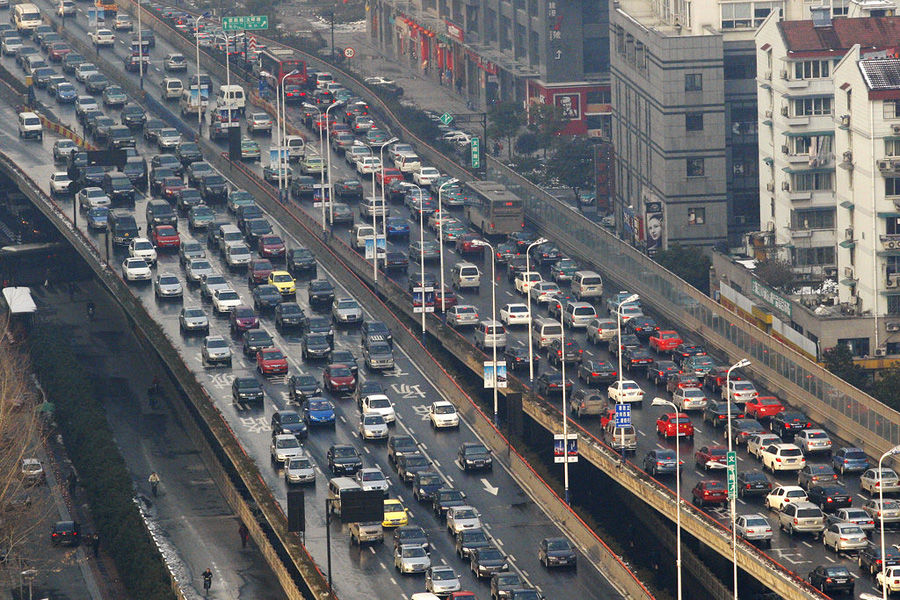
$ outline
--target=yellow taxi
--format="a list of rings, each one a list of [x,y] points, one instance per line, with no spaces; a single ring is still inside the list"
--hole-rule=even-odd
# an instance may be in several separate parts
[[[296,292],[296,284],[295,280],[289,272],[285,271],[273,271],[268,277],[268,284],[274,285],[283,296],[293,296]]]
[[[395,527],[406,526],[408,523],[408,509],[403,506],[402,502],[398,499],[386,499],[384,502],[384,514],[383,527]]]

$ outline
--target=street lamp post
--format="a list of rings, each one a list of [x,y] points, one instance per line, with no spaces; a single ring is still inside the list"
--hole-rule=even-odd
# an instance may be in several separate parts
[[[141,17],[142,7],[142,0],[137,0],[137,24],[138,28],[139,64],[139,81],[140,89],[143,90],[144,80],[144,66],[143,68],[144,54],[142,40],[141,22],[142,16]]]
[[[752,363],[747,359],[742,359],[728,368],[726,375],[726,392],[725,396],[727,415],[727,425],[728,453],[733,452],[732,421],[731,416],[732,394],[730,386],[731,374],[733,370],[747,367]],[[731,495],[730,500],[730,515],[732,534],[733,583],[734,589],[734,600],[738,600],[738,577],[737,554],[737,539],[735,526],[736,514],[736,500],[735,495]]]
[[[383,154],[385,147],[400,140],[396,137],[392,137],[380,146],[379,152],[379,156],[381,167],[382,178],[381,185],[381,204],[385,216],[382,222],[383,236],[385,240],[385,244],[387,243],[386,226],[386,219],[387,213],[385,193],[384,172],[385,171]]]
[[[445,186],[458,183],[459,179],[453,178],[440,185],[438,191],[438,213],[439,217],[438,222],[439,263],[440,279],[440,286],[441,308],[442,314],[446,314],[445,297],[445,282],[443,244],[443,227],[444,215],[442,209],[442,193]]]
[[[375,253],[373,257],[373,278],[376,284],[378,280],[377,257],[378,236],[377,235],[377,218],[376,220],[377,208],[376,170],[372,170],[372,190],[373,194],[372,199],[372,223],[375,240]],[[386,234],[386,219],[387,211],[382,192],[382,215],[385,244],[385,252],[387,243]],[[398,138],[394,137],[380,144],[379,151],[380,160],[383,160],[383,147],[398,140]],[[382,177],[383,177],[383,163],[381,163]],[[331,185],[330,178],[330,167],[329,170],[329,185]],[[379,145],[373,143],[369,147]],[[330,150],[329,152],[329,165],[330,163]],[[382,180],[382,188],[383,186],[383,179]]]
[[[496,259],[494,247],[489,242],[482,240],[473,240],[472,245],[477,246],[486,247],[490,249],[491,253],[492,299],[492,321],[491,325],[492,353],[492,366],[494,375],[493,396],[493,422],[496,428],[498,425],[498,410],[497,371],[497,349],[496,340],[497,336],[496,303],[496,282],[495,263]]]
[[[287,179],[287,173],[289,162],[286,145],[286,98],[285,87],[287,78],[300,73],[296,69],[284,75],[278,83],[276,90],[276,128],[278,132],[277,139],[277,155],[279,190],[279,200],[282,201],[286,200],[289,183]],[[230,108],[229,103],[229,123],[231,119]]]
[[[566,504],[569,505],[569,471],[568,438],[566,396],[566,354],[564,318],[563,307],[561,302],[557,302],[559,309],[560,326],[561,336],[560,340],[561,344],[560,366],[562,381],[562,411],[564,462],[564,496]],[[529,339],[532,338],[529,331]],[[529,362],[532,358],[529,354]],[[530,328],[530,319],[529,321],[529,330]]]
[[[882,474],[883,462],[886,457],[900,454],[900,445],[897,445],[885,452],[879,459],[878,465],[879,509],[881,517],[880,520],[880,548],[882,561],[882,600],[887,600],[888,596],[888,588],[886,584],[886,549],[884,529],[883,504],[884,500],[883,495]]]
[[[410,184],[417,190],[420,203],[419,209],[420,217],[420,231],[419,235],[420,241],[420,273],[421,315],[422,345],[425,346],[426,324],[426,305],[424,271],[424,218],[423,193],[420,187],[415,184]],[[377,259],[377,240],[374,248]],[[413,299],[415,296],[415,292],[413,292]]]
[[[533,362],[533,344],[531,332],[532,326],[531,294],[529,288],[529,293],[526,293],[528,316],[528,349],[529,371],[529,382],[533,384],[534,375]],[[530,252],[532,247],[548,242],[546,238],[541,237],[526,248],[526,272],[530,272]]]
[[[681,542],[681,511],[680,478],[680,432],[676,429],[675,442],[676,452],[676,551],[677,587],[677,600],[682,600],[682,575]],[[678,427],[678,417],[680,414],[678,407],[671,401],[658,397],[653,399],[651,406],[670,406],[675,411],[676,417],[676,427]]]
[[[617,348],[618,366],[617,395],[617,403],[621,402],[623,377],[622,374],[622,356],[623,350],[622,346],[621,323],[622,311],[623,307],[631,303],[639,301],[639,294],[632,294],[620,302],[616,308],[617,322]],[[624,428],[621,429],[622,460],[624,464],[626,454],[625,443],[625,433]]]
[[[333,206],[334,200],[331,195],[333,191],[333,185],[331,175],[331,161],[330,138],[329,113],[332,108],[343,105],[342,101],[332,102],[326,109],[324,124],[326,129],[325,136],[326,136],[324,149],[322,148],[322,157],[326,159],[327,169],[327,183],[329,206],[329,224],[333,224]],[[320,140],[321,138],[321,125],[320,127]],[[327,151],[327,157],[323,154]]]
[[[197,86],[197,111],[198,137],[201,133],[203,113],[202,100],[202,92],[200,78],[200,47],[199,43],[200,35],[199,24],[202,19],[208,18],[210,14],[208,11],[202,14],[197,16],[195,20],[195,34],[196,56],[196,64],[197,78],[196,82]],[[144,50],[141,48],[140,53]]]
[[[320,173],[320,178],[322,189],[322,230],[324,234],[327,230],[325,203],[325,181],[324,183],[325,173],[323,169]],[[322,146],[322,129],[321,125],[322,113],[320,109],[313,105],[307,103],[303,106],[308,110],[315,110],[319,117],[318,121],[319,125],[317,126],[319,135],[320,149],[320,153],[323,151]]]

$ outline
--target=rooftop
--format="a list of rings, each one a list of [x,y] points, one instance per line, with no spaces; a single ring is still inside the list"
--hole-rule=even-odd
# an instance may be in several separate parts
[[[885,48],[895,46],[900,38],[900,17],[866,17],[862,18],[838,18],[833,20],[830,25],[815,27],[813,20],[791,21],[782,21],[779,25],[789,53],[803,53],[834,52],[842,54],[856,44],[860,44],[861,50]]]
[[[900,90],[900,59],[894,58],[886,58],[884,59],[865,59],[858,62],[859,67],[863,78],[870,90]]]

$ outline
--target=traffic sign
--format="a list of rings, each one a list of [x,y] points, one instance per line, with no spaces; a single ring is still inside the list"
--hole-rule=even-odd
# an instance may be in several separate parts
[[[252,35],[250,37],[249,35],[248,47],[250,52],[256,52],[257,44],[256,37]]]
[[[615,406],[615,421],[616,427],[627,427],[632,425],[631,409],[631,405],[627,403],[617,403]]]
[[[441,123],[445,125],[449,125],[453,120],[454,117],[449,113],[445,112],[440,118]]]
[[[729,499],[733,499],[736,495],[736,487],[737,461],[736,452],[730,450],[726,455],[727,479],[728,495]]]
[[[480,168],[480,141],[478,137],[472,137],[470,141],[471,165],[474,170]]]
[[[263,30],[268,29],[268,16],[264,15],[258,16],[231,16],[222,18],[222,26],[224,31],[257,30]]]
[[[354,48],[350,47],[346,47],[344,50],[343,55],[344,53],[345,58],[351,59],[355,56],[355,52]]]

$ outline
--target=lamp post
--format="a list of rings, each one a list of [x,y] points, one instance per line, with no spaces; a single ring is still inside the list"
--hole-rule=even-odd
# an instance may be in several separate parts
[[[327,182],[329,213],[329,224],[333,224],[333,199],[331,196],[333,185],[331,177],[331,161],[330,138],[329,113],[332,108],[343,105],[342,100],[331,104],[326,108],[324,125],[326,129],[326,140],[325,147],[321,149],[322,156],[327,162]],[[321,141],[321,125],[320,127],[320,139]],[[327,158],[325,154],[327,151]]]
[[[682,600],[682,585],[681,532],[681,506],[680,483],[680,432],[676,430],[675,440],[676,454],[676,551],[677,587],[677,600]],[[680,413],[678,407],[671,401],[658,397],[653,399],[651,406],[670,406],[676,412],[676,428],[678,425],[678,416]]]
[[[880,547],[882,562],[882,600],[887,600],[888,595],[886,581],[886,550],[884,530],[884,519],[882,514],[880,520]],[[886,457],[900,454],[900,445],[897,445],[885,452],[879,459],[878,465],[879,509],[882,513],[884,509],[883,505],[884,497],[883,499],[882,472],[883,462]]]
[[[325,232],[327,231],[325,204],[325,186],[324,179],[325,175],[324,170],[320,171],[321,179],[320,177],[322,188],[322,231]],[[322,114],[319,108],[311,104],[305,103],[304,106],[307,110],[315,110],[319,117],[319,122],[318,129],[320,145],[320,154],[322,151],[322,133],[321,122]]]
[[[617,403],[621,402],[622,392],[622,355],[623,351],[622,347],[621,324],[622,310],[625,305],[639,301],[639,294],[632,294],[620,302],[616,308],[617,322],[617,352],[618,362]],[[622,460],[624,464],[626,454],[625,443],[625,431],[622,427],[621,441],[622,449]]]
[[[284,201],[287,195],[288,186],[287,175],[287,170],[289,162],[289,156],[282,156],[287,153],[286,144],[286,107],[285,84],[288,77],[298,74],[300,72],[296,69],[284,75],[278,83],[278,87],[276,90],[276,128],[278,128],[279,119],[281,125],[277,139],[277,154],[279,185],[279,200]],[[229,123],[231,119],[229,104]]]
[[[533,344],[531,332],[532,324],[531,293],[529,288],[529,293],[526,294],[528,315],[528,349],[529,371],[529,382],[533,384],[534,375],[533,364]],[[541,237],[526,248],[526,272],[530,272],[530,252],[532,247],[548,242],[546,238]]]
[[[376,284],[378,280],[377,259],[377,222],[376,218],[377,210],[376,170],[372,170],[372,190],[373,194],[372,199],[372,224],[375,237],[375,253],[373,256],[373,278]],[[384,232],[385,246],[386,244],[386,216],[387,212],[383,194],[382,192],[382,216]],[[382,151],[385,146],[398,140],[398,138],[394,137],[380,144],[379,150],[380,161],[384,159]],[[379,146],[379,144],[374,143],[369,146]],[[382,175],[383,177],[383,162],[381,164]],[[330,184],[330,166],[329,168],[329,186]],[[330,151],[329,153],[329,166],[330,164]]]
[[[144,57],[142,38],[141,24],[142,0],[137,0],[137,24],[138,28],[139,64],[139,81],[140,89],[143,90],[144,78],[144,69],[143,65]]]
[[[443,315],[446,311],[445,302],[445,279],[444,266],[443,243],[443,226],[444,216],[442,210],[442,193],[445,186],[458,183],[458,178],[453,178],[439,186],[438,193],[438,213],[439,217],[438,222],[439,263],[440,279],[440,287],[441,309]]]
[[[197,16],[195,20],[195,40],[196,50],[197,90],[197,102],[198,104],[197,111],[198,137],[201,133],[203,113],[202,100],[202,92],[200,78],[200,58],[199,43],[200,35],[199,24],[201,20],[210,16],[210,12],[206,12]]]
[[[420,203],[419,211],[420,215],[420,231],[419,235],[420,243],[420,272],[421,316],[422,344],[425,345],[426,323],[426,300],[425,296],[424,265],[424,212],[422,204],[424,200],[421,188],[415,184],[410,184],[417,190]],[[374,248],[377,260],[377,243]],[[413,299],[415,296],[415,292],[413,292]]]
[[[748,367],[751,363],[748,359],[742,359],[728,368],[726,375],[726,395],[725,395],[727,415],[727,426],[728,452],[733,452],[732,423],[732,414],[731,410],[732,400],[732,394],[730,386],[730,381],[732,370]],[[730,515],[732,534],[733,583],[734,589],[734,600],[738,600],[738,577],[736,531],[735,527],[736,511],[736,500],[735,495],[731,495],[730,500]]]
[[[496,428],[498,425],[498,406],[497,377],[497,355],[496,338],[497,334],[496,329],[497,325],[496,316],[496,283],[495,262],[496,260],[494,247],[489,242],[482,240],[473,240],[472,244],[475,246],[486,247],[490,249],[491,253],[492,297],[492,321],[491,325],[492,345],[492,366],[494,374],[493,397],[493,422]]]
[[[560,339],[561,345],[560,366],[562,381],[562,409],[564,461],[564,496],[566,504],[569,505],[569,474],[568,435],[566,411],[566,358],[565,329],[563,321],[564,317],[563,307],[561,302],[557,302],[559,309],[560,326],[561,335]],[[529,362],[531,362],[531,357],[529,354]],[[532,338],[529,331],[529,339]]]
[[[380,146],[379,152],[379,156],[381,167],[382,178],[381,185],[381,202],[385,213],[385,217],[382,221],[383,231],[383,235],[386,243],[387,239],[386,232],[386,216],[387,214],[385,192],[384,173],[384,162],[383,153],[385,148],[389,145],[399,141],[399,138],[393,137]]]

